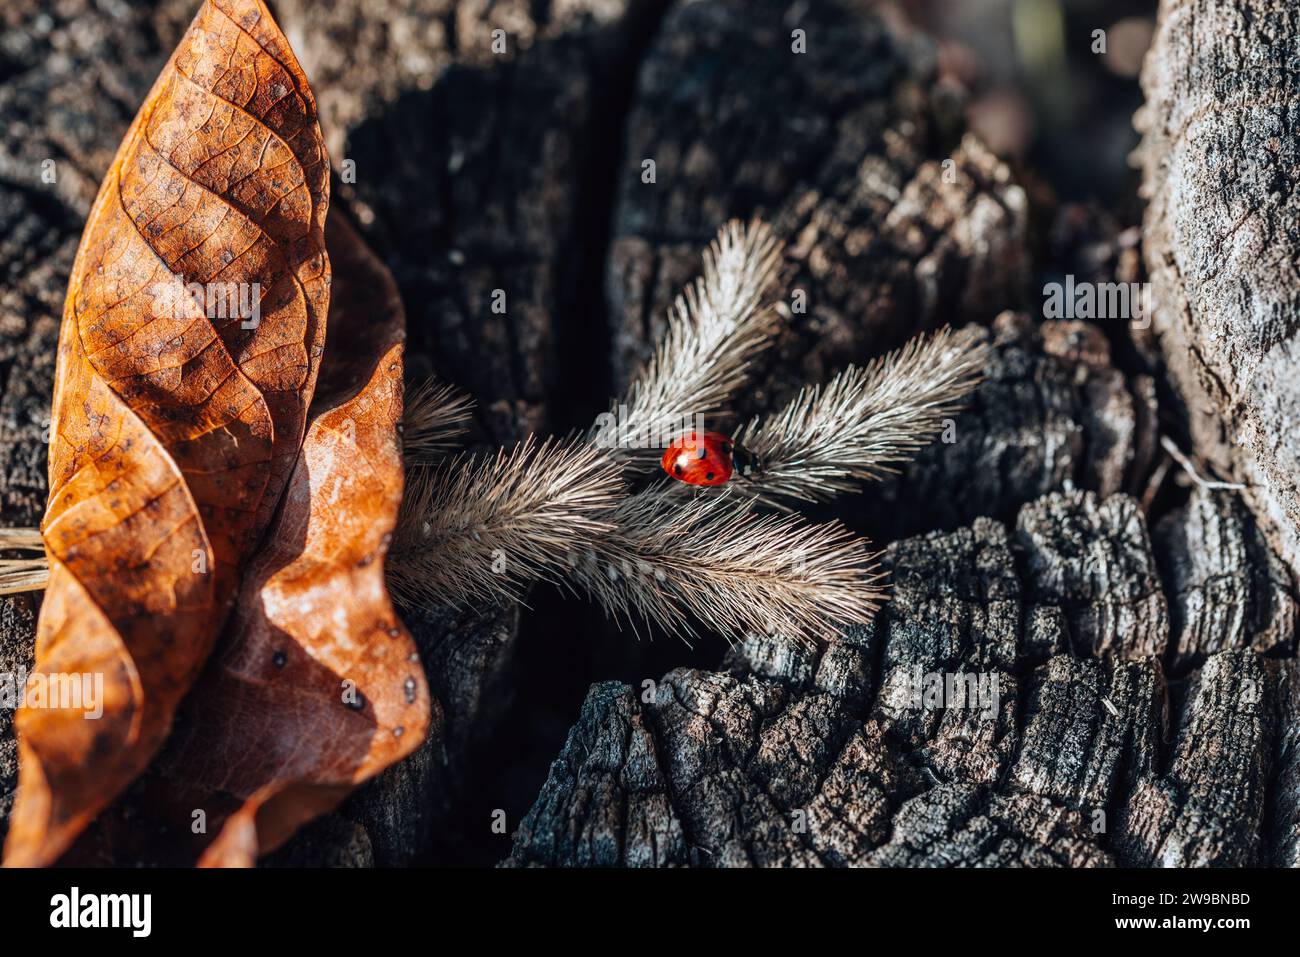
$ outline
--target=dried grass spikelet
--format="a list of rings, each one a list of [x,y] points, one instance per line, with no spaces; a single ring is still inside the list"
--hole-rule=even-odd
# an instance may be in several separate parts
[[[510,451],[500,450],[493,456],[460,455],[433,466],[416,466],[408,470],[406,491],[387,563],[389,586],[398,602],[407,605],[519,599],[522,585],[538,579],[555,578],[568,565],[568,556],[586,539],[608,531],[611,525],[601,518],[617,505],[624,490],[618,466],[601,450],[579,440],[537,442],[531,437]]]
[[[525,444],[491,459],[458,458],[438,469],[412,468],[398,534],[389,555],[390,585],[398,601],[516,599],[524,582],[543,577],[594,599],[619,621],[657,623],[673,633],[690,636],[699,622],[733,640],[753,632],[777,632],[805,642],[823,632],[828,621],[858,622],[870,618],[883,596],[874,556],[865,543],[841,527],[757,513],[749,497],[725,493],[683,501],[677,489],[662,488],[625,498],[619,472],[624,456],[602,445],[593,429],[595,443]],[[781,248],[765,224],[726,224],[703,257],[703,273],[675,302],[664,339],[628,391],[619,425],[633,434],[661,436],[689,416],[721,413],[747,378],[749,364],[770,343],[778,318],[764,298],[778,272]],[[428,394],[429,420],[446,394]]]
[[[779,273],[782,247],[766,224],[756,220],[745,226],[734,220],[725,225],[703,255],[703,273],[680,294],[669,311],[668,326],[655,351],[627,390],[621,427],[629,432],[658,437],[672,430],[688,417],[723,414],[737,390],[745,383],[750,363],[767,347],[778,326],[778,314],[763,298]]]
[[[402,427],[404,460],[409,464],[436,461],[455,448],[455,440],[467,431],[466,424],[471,416],[473,401],[450,385],[430,379],[409,388],[405,397]]]
[[[7,559],[0,559],[0,596],[44,589],[49,576],[49,563],[45,556],[44,544],[39,530],[32,528],[9,529],[0,527],[0,553],[13,551],[24,553],[26,557]]]
[[[619,620],[655,622],[680,635],[693,635],[695,620],[733,641],[752,633],[774,633],[802,643],[815,641],[831,622],[847,624],[869,621],[884,597],[877,557],[865,541],[838,524],[810,524],[797,517],[756,513],[752,498],[729,491],[684,501],[668,489],[655,489],[626,498],[613,513],[613,529],[592,540],[571,572],[571,581]]]
[[[824,386],[807,387],[781,411],[767,418],[753,420],[738,434],[738,442],[755,456],[759,467],[748,476],[737,477],[737,484],[759,496],[764,503],[781,506],[784,500],[823,501],[857,489],[863,481],[878,480],[908,461],[939,434],[946,419],[958,413],[981,380],[988,357],[988,344],[974,340],[971,333],[947,327],[928,337],[917,337],[901,348],[861,367],[849,366]]]

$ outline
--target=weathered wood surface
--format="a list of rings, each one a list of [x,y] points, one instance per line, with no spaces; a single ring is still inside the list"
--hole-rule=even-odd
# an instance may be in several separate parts
[[[936,443],[922,450],[898,477],[870,487],[862,496],[847,500],[840,509],[845,518],[865,526],[884,542],[928,529],[954,529],[982,515],[1012,521],[1020,505],[1047,492],[1072,485],[1108,495],[1117,491],[1137,491],[1150,469],[1156,419],[1145,376],[1128,379],[1111,364],[1108,342],[1099,327],[1082,321],[1035,322],[1024,313],[1004,313],[993,322],[987,335],[994,348],[983,384],[954,424],[955,441]]]
[[[511,865],[958,865],[1178,866],[1294,863],[1296,830],[1294,737],[1294,661],[1272,661],[1249,649],[1215,651],[1175,694],[1161,665],[1170,630],[1163,596],[1150,601],[1155,556],[1134,499],[1078,491],[1052,494],[1023,507],[1014,532],[993,519],[896,543],[888,551],[895,595],[873,627],[832,636],[820,650],[799,650],[769,639],[750,639],[716,671],[678,669],[639,689],[613,682],[594,686],[540,796],[516,833]],[[998,694],[959,700],[915,696],[916,675],[972,675]],[[1141,640],[1111,640],[1107,625],[1122,619]],[[1255,608],[1230,609],[1249,618]]]
[[[1300,92],[1294,53],[1300,38],[1300,9],[1290,0],[1162,0],[1156,35],[1141,76],[1146,102],[1136,122],[1144,135],[1139,155],[1148,205],[1144,227],[1144,251],[1156,302],[1153,326],[1195,448],[1220,474],[1248,484],[1247,498],[1282,559],[1295,571],[1300,568],[1300,443],[1295,426],[1300,419],[1297,332],[1300,327],[1300,191],[1296,191],[1300,154],[1294,123]]]
[[[931,446],[900,477],[838,504],[834,513],[891,545],[897,595],[880,619],[813,652],[755,640],[708,669],[646,670],[678,652],[591,629],[602,654],[557,661],[535,647],[572,628],[572,606],[411,613],[440,717],[426,745],[278,852],[269,863],[355,865],[509,859],[512,864],[1101,864],[1300,863],[1300,679],[1295,666],[1295,586],[1236,494],[1198,492],[1150,514],[1141,503],[1158,449],[1154,382],[1111,356],[1116,333],[1084,322],[1040,322],[1025,313],[1042,253],[1030,247],[1031,202],[1010,171],[960,126],[961,91],[939,73],[933,45],[887,6],[843,0],[792,7],[774,0],[585,0],[562,4],[441,0],[280,0],[275,10],[313,83],[337,174],[353,160],[356,180],[335,190],[397,276],[410,319],[413,375],[434,371],[476,395],[475,442],[507,442],[527,431],[585,426],[650,347],[669,300],[698,267],[700,247],[726,217],[764,213],[793,241],[786,286],[808,295],[738,413],[767,410],[797,388],[945,322],[984,324],[994,349],[986,381],[948,443]],[[0,522],[34,525],[45,503],[45,424],[64,284],[88,205],[127,123],[193,11],[190,0],[124,3],[116,16],[89,2],[15,0],[0,17]],[[907,707],[908,679],[917,670],[997,675],[1000,698],[988,715]],[[0,598],[0,669],[30,661],[36,600]],[[13,798],[15,747],[0,713],[0,815]],[[574,671],[593,685],[561,750],[579,701],[559,696]],[[496,807],[506,808],[513,838],[488,831]],[[790,52],[794,28],[807,30],[808,53]],[[1104,260],[1089,272],[1132,271],[1132,263]],[[41,160],[56,160],[58,183],[41,182]],[[489,47],[496,27],[509,35],[504,55]],[[493,289],[506,290],[506,313],[489,309]],[[642,160],[655,159],[655,183],[642,182]],[[532,712],[513,713],[527,683]]]
[[[1172,595],[1171,648],[1177,665],[1199,664],[1206,656],[1227,647],[1248,647],[1271,655],[1293,654],[1298,614],[1290,574],[1268,547],[1240,498],[1234,494],[1196,489],[1187,504],[1162,518],[1153,531],[1165,586]],[[1253,609],[1251,618],[1243,614]]]

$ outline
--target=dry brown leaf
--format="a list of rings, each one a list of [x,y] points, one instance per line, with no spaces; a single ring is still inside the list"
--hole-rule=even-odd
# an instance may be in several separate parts
[[[53,411],[49,504],[41,527],[52,568],[38,631],[34,675],[103,674],[103,717],[87,721],[84,708],[21,707],[15,718],[20,742],[20,784],[6,845],[6,864],[35,865],[53,862],[92,818],[141,772],[163,742],[178,702],[196,678],[226,617],[244,565],[269,523],[297,458],[325,335],[330,269],[322,233],[328,204],[328,165],[310,89],[288,45],[260,0],[207,0],[150,92],[100,187],[74,263],[61,332]],[[196,283],[260,303],[260,317],[207,315],[212,295],[200,307],[177,283]]]
[[[430,718],[430,697],[414,642],[393,610],[385,584],[383,563],[402,499],[403,463],[398,427],[402,416],[404,315],[394,280],[342,217],[330,218],[327,235],[334,277],[327,350],[302,452],[264,548],[250,566],[227,637],[182,709],[183,718],[157,765],[169,795],[163,800],[172,833],[190,829],[194,811],[201,809],[213,841],[201,858],[206,865],[252,865],[258,855],[276,847],[301,824],[336,805],[353,787],[410,753],[426,739]]]
[[[277,846],[304,822],[336,806],[355,786],[411,752],[428,738],[431,710],[439,727],[442,715],[428,690],[414,642],[394,612],[385,584],[384,562],[403,496],[402,418],[404,314],[394,281],[345,219],[334,213],[326,231],[333,273],[328,342],[303,448],[263,547],[249,563],[231,620],[211,660],[177,713],[173,735],[128,797],[103,814],[62,861],[83,866],[109,864],[248,866]]]

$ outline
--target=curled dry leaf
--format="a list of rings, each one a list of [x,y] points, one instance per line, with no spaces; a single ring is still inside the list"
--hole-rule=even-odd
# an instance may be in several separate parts
[[[102,675],[102,718],[87,721],[86,709],[22,707],[15,718],[20,742],[20,784],[6,845],[6,864],[52,863],[93,817],[144,769],[167,735],[176,706],[198,675],[235,597],[241,569],[263,536],[298,455],[325,334],[330,272],[323,231],[328,201],[328,165],[311,92],[290,47],[260,0],[207,0],[151,90],[102,183],[74,263],[61,331],[52,418],[49,504],[41,527],[52,569],[38,630],[34,675]]]
[[[431,702],[415,644],[392,608],[385,584],[384,557],[396,523],[403,490],[403,459],[398,427],[402,419],[404,314],[394,281],[342,216],[330,217],[327,234],[334,275],[327,350],[303,448],[263,549],[250,565],[226,638],[184,705],[178,727],[159,760],[170,833],[189,833],[193,812],[202,808],[212,842],[202,854],[203,864],[248,865],[283,842],[299,825],[336,805],[352,788],[413,751],[428,734]]]

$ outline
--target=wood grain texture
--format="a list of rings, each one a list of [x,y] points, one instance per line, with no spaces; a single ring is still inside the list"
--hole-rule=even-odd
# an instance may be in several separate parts
[[[1220,473],[1248,484],[1247,498],[1279,556],[1296,572],[1300,565],[1300,443],[1293,437],[1300,412],[1300,389],[1294,371],[1298,356],[1296,337],[1300,324],[1300,288],[1296,268],[1300,237],[1300,143],[1295,134],[1295,114],[1300,95],[1293,56],[1300,33],[1300,11],[1288,0],[1162,0],[1155,38],[1141,75],[1146,102],[1135,122],[1144,135],[1138,152],[1148,204],[1144,227],[1144,252],[1155,298],[1154,329],[1196,451]]]
[[[715,671],[679,669],[661,677],[649,692],[612,682],[594,686],[537,800],[514,834],[511,866],[1113,866],[1247,865],[1295,860],[1297,817],[1289,786],[1294,780],[1295,661],[1276,662],[1244,647],[1210,654],[1192,674],[1186,694],[1171,695],[1162,661],[1129,639],[1096,645],[1101,608],[1129,618],[1124,634],[1166,636],[1169,619],[1161,605],[1142,600],[1134,570],[1155,565],[1141,518],[1122,494],[1099,502],[1056,494],[1024,506],[1016,534],[1033,550],[1038,523],[1063,521],[1074,547],[1017,562],[1007,527],[986,518],[958,531],[903,540],[888,549],[897,594],[872,628],[835,634],[815,653],[764,640],[747,641]],[[997,675],[1001,696],[985,710],[914,700],[907,679],[916,667],[923,673]],[[1079,579],[1075,555],[1098,562],[1095,576]]]

